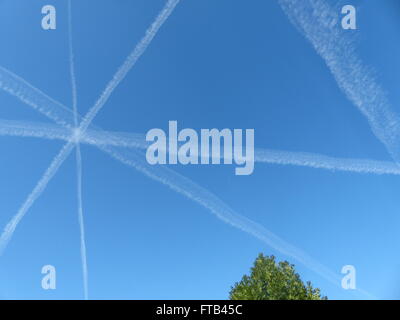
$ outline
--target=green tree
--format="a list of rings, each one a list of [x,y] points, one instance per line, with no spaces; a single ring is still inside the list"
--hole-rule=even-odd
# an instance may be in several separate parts
[[[255,261],[254,265],[251,269],[251,274],[243,276],[242,280],[234,285],[230,290],[230,300],[326,300],[328,297],[321,296],[320,289],[312,287],[311,282],[303,283],[298,273],[295,272],[294,265],[285,261],[277,263],[274,256],[265,256],[261,253]]]

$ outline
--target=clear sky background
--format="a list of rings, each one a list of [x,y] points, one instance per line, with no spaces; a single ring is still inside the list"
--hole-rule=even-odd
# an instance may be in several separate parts
[[[313,152],[339,157],[391,160],[383,146],[372,133],[366,120],[340,90],[324,62],[287,18],[276,1],[182,0],[141,59],[117,89],[93,123],[107,130],[144,133],[153,128],[167,129],[169,120],[177,120],[180,128],[255,128],[256,147],[292,151]],[[90,146],[83,146],[83,201],[86,227],[89,275],[89,294],[91,299],[226,299],[232,285],[248,272],[259,252],[293,262],[304,280],[310,280],[330,298],[344,299],[365,298],[362,294],[345,290],[332,284],[294,260],[272,249],[257,239],[218,220],[204,208]],[[400,298],[399,177],[337,172],[290,166],[267,165],[258,163],[252,176],[234,176],[234,166],[173,166],[175,170],[211,191],[241,214],[261,224],[282,238],[300,248],[338,274],[344,265],[355,265],[357,272],[357,285],[379,298]],[[75,158],[71,155],[20,224],[4,255],[0,257],[0,297],[8,299],[83,299],[76,192]],[[0,0],[0,64],[68,106],[72,105],[68,55],[67,0]],[[165,0],[74,0],[73,5],[73,34],[75,51],[79,112],[85,114],[163,6]],[[358,8],[358,31],[347,31],[354,34],[358,52],[365,64],[371,67],[395,109],[399,112],[400,54],[400,5],[398,0],[349,1]],[[0,137],[0,227],[6,226],[64,143],[30,138]],[[5,92],[0,92],[0,119],[51,122]],[[47,292],[41,288],[41,267],[49,263],[57,268],[57,290]],[[44,31],[41,27],[41,7],[52,3],[57,9],[57,31]]]

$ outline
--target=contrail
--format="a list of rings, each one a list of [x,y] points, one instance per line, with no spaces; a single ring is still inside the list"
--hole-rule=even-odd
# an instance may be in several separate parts
[[[84,134],[98,112],[105,103],[115,88],[123,79],[128,72],[130,68],[132,68],[148,46],[156,33],[172,12],[179,0],[169,0],[150,28],[146,32],[145,37],[141,40],[127,60],[118,71],[105,90],[97,102],[87,113],[79,127],[78,134]],[[6,227],[0,238],[0,255],[1,255],[13,234],[18,224],[35,201],[40,195],[59,168],[75,147],[75,141],[71,140],[62,148],[36,186],[17,213]],[[65,110],[63,106],[61,109],[55,104],[53,99],[49,98],[51,103],[50,105],[45,101],[46,105],[46,109],[42,109],[39,104],[30,104],[29,95],[33,88],[22,79],[12,73],[9,79],[16,88],[21,88],[21,82],[24,87],[29,89],[28,93],[8,89],[9,85],[4,83],[5,75],[10,76],[7,72],[0,73],[0,88],[18,97],[24,102],[42,112],[49,117],[55,118],[54,120],[63,125],[72,128],[68,121],[58,117],[59,110]],[[45,98],[40,92],[36,92],[41,99]],[[67,120],[71,117],[66,108]]]
[[[72,129],[74,128],[74,122],[73,115],[70,110],[40,90],[30,84],[25,80],[12,72],[1,66],[0,67],[0,89],[14,96],[21,101],[59,124],[67,128]]]
[[[74,129],[69,129],[57,125],[40,122],[36,122],[9,120],[0,119],[0,136],[28,137],[45,139],[50,140],[55,140],[68,141],[76,139]],[[143,149],[147,148],[149,144],[145,139],[145,135],[137,133],[115,132],[107,132],[95,126],[91,125],[89,129],[83,134],[79,138],[80,143],[83,143],[93,145],[103,144],[129,148],[139,148]]]
[[[364,159],[338,158],[319,154],[302,152],[293,152],[265,149],[255,149],[255,161],[260,162],[283,165],[291,165],[315,168],[318,169],[325,169],[335,171],[343,171],[359,173],[374,174],[381,174],[400,175],[400,167],[395,162]]]
[[[0,237],[0,256],[2,255],[18,224],[35,201],[41,194],[58,169],[65,160],[74,147],[75,144],[69,143],[65,145],[54,159],[46,171],[33,190],[29,195],[17,213],[7,225],[3,231],[2,235]]]
[[[243,231],[259,239],[270,247],[287,256],[292,258],[330,282],[339,287],[341,278],[334,272],[327,267],[308,255],[307,253],[285,241],[272,232],[261,225],[237,213],[216,196],[189,179],[164,166],[154,166],[150,165],[144,160],[145,156],[139,151],[135,149],[119,151],[116,147],[100,145],[99,148],[124,164],[133,168],[154,180],[165,185],[174,191],[179,193],[207,209],[223,222]],[[371,299],[377,299],[376,297],[361,288],[356,288],[357,292],[361,293]]]
[[[279,0],[280,5],[291,21],[310,43],[325,62],[333,75],[338,85],[348,98],[362,113],[367,119],[374,134],[384,145],[396,163],[400,163],[400,119],[391,106],[383,89],[376,81],[370,68],[366,67],[358,56],[354,47],[353,41],[344,33],[348,32],[341,29],[339,18],[339,10],[336,10],[324,0]]]
[[[88,127],[98,112],[107,101],[114,90],[140,58],[143,54],[163,24],[168,18],[176,7],[180,0],[169,0],[158,16],[139,43],[128,57],[109,83],[92,109],[90,110],[80,126],[80,131],[85,131]]]
[[[323,277],[337,285],[339,282],[339,277],[333,272],[315,260],[308,256],[305,252],[286,242],[273,233],[257,223],[237,213],[212,193],[198,185],[189,179],[175,172],[164,166],[153,166],[148,164],[145,160],[144,154],[134,149],[122,152],[115,147],[100,145],[99,148],[121,162],[141,172],[150,178],[163,184],[175,191],[196,202],[211,212],[220,220],[254,236],[276,250],[287,256],[291,257]]]
[[[51,140],[63,140],[68,141],[72,135],[72,130],[56,125],[44,123],[36,122],[18,121],[10,120],[6,120],[0,119],[0,136],[30,137],[37,138],[41,138]]]
[[[400,168],[395,162],[364,159],[345,158],[333,157],[321,154],[305,152],[295,152],[258,148],[255,151],[255,161],[258,163],[266,163],[280,165],[289,165],[307,167],[318,169],[324,169],[334,171],[342,171],[366,174],[377,174],[400,175]],[[65,128],[51,124],[4,120],[0,119],[0,136],[32,137],[55,140],[69,141],[73,139],[73,132]],[[95,130],[89,129],[79,138],[79,142],[98,147],[99,145],[126,148],[146,149],[150,144],[145,139],[145,134],[117,132],[107,132],[98,128]]]
[[[78,211],[78,215],[80,231],[81,254],[82,268],[84,284],[84,297],[87,301],[89,297],[88,292],[88,275],[87,258],[87,254],[85,236],[84,217],[83,213],[82,196],[82,165],[81,148],[79,142],[76,145],[76,153],[77,175],[77,189]]]
[[[79,127],[78,126],[78,120],[77,97],[77,84],[75,72],[74,59],[73,41],[72,34],[72,7],[71,0],[68,0],[68,34],[69,54],[69,58],[70,74],[72,94],[72,100],[74,120],[75,128]]]
[[[74,134],[76,150],[77,185],[78,218],[80,231],[80,247],[82,268],[84,291],[84,299],[89,300],[88,289],[88,276],[87,255],[85,233],[83,208],[82,187],[82,159],[79,138],[79,132],[75,131]],[[72,99],[75,129],[78,130],[78,122],[77,87],[75,72],[72,31],[72,7],[71,0],[68,0],[68,33],[70,68],[70,73],[72,93]]]

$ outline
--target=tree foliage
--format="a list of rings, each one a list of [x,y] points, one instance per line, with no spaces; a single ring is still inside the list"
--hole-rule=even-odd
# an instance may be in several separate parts
[[[286,261],[280,262],[276,262],[274,255],[269,257],[260,254],[255,261],[254,265],[251,269],[251,274],[243,276],[242,280],[234,285],[230,292],[230,299],[233,300],[326,300],[328,297],[321,296],[320,289],[312,287],[311,282],[303,283],[298,273],[295,272],[294,265]]]

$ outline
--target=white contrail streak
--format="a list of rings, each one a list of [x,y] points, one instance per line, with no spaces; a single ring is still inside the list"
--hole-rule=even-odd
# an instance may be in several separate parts
[[[276,150],[262,149],[255,149],[255,161],[260,162],[283,165],[291,165],[315,168],[316,169],[325,169],[335,171],[345,171],[358,173],[375,174],[383,174],[400,175],[400,167],[394,162],[363,159],[339,158],[313,153],[299,152],[292,152]]]
[[[374,134],[384,145],[396,163],[400,163],[400,119],[391,106],[382,87],[378,84],[369,68],[365,66],[357,54],[352,41],[341,27],[339,19],[340,11],[323,0],[279,0],[280,5],[291,21],[310,43],[325,62],[333,75],[338,85],[348,98],[362,113],[367,119]]]
[[[316,153],[302,152],[295,152],[267,149],[257,148],[255,151],[255,161],[258,163],[265,163],[281,165],[289,165],[306,167],[336,171],[343,171],[368,174],[377,174],[400,175],[400,168],[395,162],[364,159],[344,158],[332,157]],[[73,139],[73,132],[69,130],[56,125],[49,124],[2,120],[0,118],[0,136],[32,137],[37,138],[43,138],[52,140],[56,139],[58,140],[69,141]],[[79,139],[80,143],[88,144],[94,146],[111,146],[123,148],[127,148],[146,149],[150,143],[145,140],[145,134],[117,132],[107,132],[100,129],[93,130],[89,128]]]
[[[158,16],[139,43],[128,57],[109,83],[92,109],[90,110],[80,126],[81,131],[85,131],[88,127],[98,112],[107,101],[114,90],[140,58],[143,54],[161,27],[171,14],[179,2],[181,0],[169,0]]]
[[[0,119],[0,136],[30,137],[37,138],[41,138],[51,140],[63,140],[68,141],[72,135],[72,131],[63,127],[56,125],[44,123],[36,122],[19,121],[7,120]]]
[[[2,235],[0,237],[0,256],[2,255],[18,224],[35,201],[41,194],[58,169],[65,160],[74,147],[73,143],[67,143],[61,150],[58,155],[54,158],[52,162],[44,174],[18,211],[17,213],[7,225],[3,231]]]
[[[0,136],[28,137],[45,139],[50,140],[57,140],[68,141],[76,139],[74,129],[68,129],[57,125],[38,122],[7,120],[0,119]],[[84,143],[92,145],[104,144],[105,145],[112,145],[121,147],[146,149],[149,143],[145,139],[145,135],[143,134],[119,132],[107,132],[95,126],[91,125],[89,129],[83,134],[79,138],[80,143]]]
[[[85,236],[84,217],[83,213],[82,184],[82,165],[81,148],[79,142],[76,145],[76,153],[77,175],[77,189],[78,211],[78,215],[80,231],[81,254],[82,268],[84,284],[84,297],[87,301],[89,297],[88,290],[88,273],[87,258],[87,254]]]
[[[174,191],[179,193],[206,208],[220,220],[257,238],[272,248],[287,256],[291,257],[333,284],[339,287],[341,279],[337,274],[316,260],[311,257],[305,252],[285,241],[261,225],[239,214],[228,206],[216,196],[207,190],[201,187],[189,179],[164,166],[154,166],[150,165],[144,160],[145,156],[136,149],[119,151],[117,147],[100,145],[99,148],[121,162],[128,166],[132,167],[141,172],[150,178],[165,185]],[[357,288],[357,291],[370,299],[376,299],[376,297],[361,288]]]
[[[170,15],[177,4],[180,0],[169,0],[150,28],[146,32],[146,36],[142,39],[124,64],[118,71],[103,93],[98,101],[87,113],[79,127],[79,135],[84,134],[87,129],[98,112],[105,103],[117,85],[121,82],[128,72],[130,68],[132,68],[148,46],[161,26]],[[1,255],[13,234],[18,224],[35,201],[40,195],[59,168],[75,147],[75,141],[71,140],[62,148],[60,152],[55,158],[45,173],[19,210],[6,227],[0,238],[0,255]],[[27,82],[13,74],[0,69],[0,88],[16,96],[26,103],[61,124],[70,128],[74,128],[67,122],[71,114],[67,112],[66,120],[58,117],[58,110],[65,110],[65,108],[60,109],[54,102],[54,100],[48,97],[51,103],[50,105],[46,103],[46,109],[42,109],[38,103],[30,104],[29,93],[35,90]],[[10,90],[10,86],[4,82],[9,79],[14,88],[21,88],[21,82],[24,88],[29,88],[27,92],[22,91]],[[41,99],[45,99],[40,92],[36,92]]]
[[[78,126],[78,120],[77,97],[77,84],[75,72],[74,59],[73,41],[72,34],[72,7],[71,0],[68,0],[68,33],[69,55],[69,60],[71,84],[72,94],[72,100],[74,120],[75,128],[79,127]]]
[[[237,213],[212,193],[198,185],[189,179],[175,172],[164,166],[153,166],[148,164],[145,160],[145,155],[134,149],[121,151],[114,147],[101,145],[100,144],[99,148],[121,162],[141,172],[150,178],[159,182],[167,186],[173,190],[196,202],[210,211],[218,218],[224,222],[252,235],[283,254],[291,257],[331,282],[338,285],[339,281],[339,277],[333,272],[315,260],[308,256],[305,252],[286,242],[273,233],[257,223]]]
[[[87,254],[86,246],[83,208],[82,185],[82,160],[79,136],[75,136],[80,133],[76,131],[74,133],[76,152],[77,185],[77,194],[78,216],[80,235],[80,246],[82,270],[83,277],[84,295],[85,300],[89,300],[88,287],[88,277]],[[71,0],[68,0],[68,28],[70,69],[70,71],[72,94],[72,99],[75,130],[78,130],[78,122],[77,87],[75,72],[72,31],[72,7]]]
[[[74,128],[74,123],[73,114],[70,109],[69,109],[27,82],[27,81],[1,66],[0,67],[0,89],[14,96],[21,101],[59,124],[67,128],[72,129]]]

